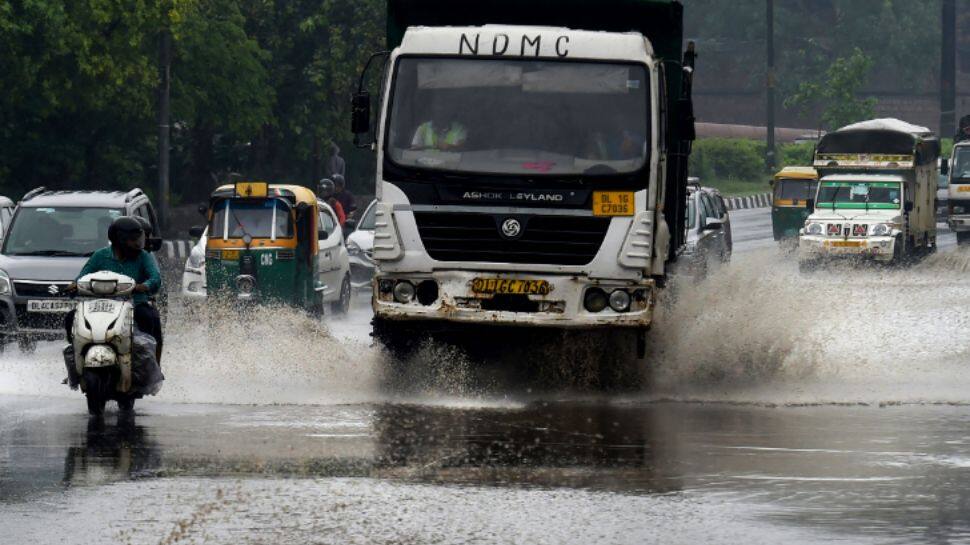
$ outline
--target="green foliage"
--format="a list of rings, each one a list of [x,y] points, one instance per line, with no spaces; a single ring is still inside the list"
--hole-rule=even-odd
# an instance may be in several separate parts
[[[719,188],[726,195],[745,195],[768,191],[768,182],[774,173],[766,170],[764,159],[767,145],[762,141],[739,139],[714,138],[698,140],[694,145],[689,164],[690,175],[699,177],[703,184]],[[812,164],[812,157],[815,149],[813,143],[783,144],[777,147],[781,164],[778,169],[788,166],[808,166]]]
[[[859,98],[858,94],[865,83],[872,65],[872,60],[863,53],[861,49],[856,48],[849,57],[836,59],[826,71],[824,80],[819,82],[806,82],[801,84],[796,92],[785,101],[786,107],[802,108],[807,111],[819,105],[823,106],[822,122],[824,129],[835,130],[852,123],[874,117],[876,100],[872,98]]]

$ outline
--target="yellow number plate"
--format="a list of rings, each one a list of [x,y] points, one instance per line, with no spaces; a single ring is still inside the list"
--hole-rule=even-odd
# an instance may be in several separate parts
[[[963,185],[957,187],[957,192],[970,192],[970,185]]]
[[[864,242],[860,241],[831,241],[827,244],[832,247],[842,247],[840,248],[849,247],[860,247],[864,246]]]
[[[222,260],[229,261],[235,261],[239,260],[240,256],[240,250],[222,250]]]
[[[543,280],[522,280],[491,278],[475,278],[472,282],[472,291],[477,294],[514,294],[537,295],[548,295],[551,290],[549,283]]]
[[[593,212],[594,216],[634,216],[634,192],[606,191],[597,191],[593,193]]]

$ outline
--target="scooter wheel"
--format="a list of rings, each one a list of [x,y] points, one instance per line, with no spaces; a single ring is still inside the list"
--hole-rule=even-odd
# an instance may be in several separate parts
[[[84,383],[88,410],[90,417],[99,417],[103,416],[106,403],[109,397],[111,389],[111,383],[109,374],[91,369],[85,369],[82,374]]]

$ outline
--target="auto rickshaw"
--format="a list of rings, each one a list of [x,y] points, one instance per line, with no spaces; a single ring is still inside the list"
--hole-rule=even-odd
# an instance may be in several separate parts
[[[797,240],[801,229],[810,212],[806,207],[807,201],[815,199],[818,181],[818,175],[813,167],[786,167],[775,175],[771,182],[772,188],[772,224],[775,241],[786,241]]]
[[[300,186],[269,184],[265,182],[240,182],[233,185],[225,185],[214,191],[208,204],[201,207],[208,221],[208,234],[205,252],[206,286],[209,296],[227,296],[243,301],[284,303],[316,312],[322,311],[327,287],[321,280],[318,256],[320,239],[326,239],[331,235],[320,222],[320,205],[313,191]],[[201,231],[202,227],[195,227],[192,231]]]

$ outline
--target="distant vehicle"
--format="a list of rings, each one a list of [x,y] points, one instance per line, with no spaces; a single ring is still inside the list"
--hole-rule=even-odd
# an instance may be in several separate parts
[[[791,241],[797,245],[799,233],[809,215],[806,205],[808,201],[814,199],[817,191],[818,175],[815,169],[811,167],[785,167],[775,175],[771,183],[772,189],[772,228],[775,241]]]
[[[927,129],[893,119],[878,119],[850,125],[823,137],[816,151],[815,166],[820,178],[816,199],[807,205],[812,211],[800,236],[799,263],[802,270],[811,270],[821,260],[847,257],[868,258],[887,263],[895,263],[918,254],[934,251],[936,247],[935,203],[937,183],[937,161],[940,151],[939,139]]]
[[[727,210],[723,207],[723,201],[719,203],[719,195],[715,196],[709,189],[692,186],[688,188],[687,209],[687,243],[682,258],[685,262],[679,269],[700,280],[720,265],[729,261],[731,255],[730,224]]]
[[[373,259],[373,250],[377,200],[373,200],[368,206],[353,230],[347,237],[347,247],[351,277],[351,282],[354,289],[362,290],[371,288],[375,267]]]
[[[5,234],[12,220],[16,207],[16,203],[9,198],[0,196],[0,239]]]
[[[135,216],[149,221],[153,232],[147,249],[156,250],[161,246],[160,230],[154,209],[148,197],[140,189],[124,192],[85,191],[50,191],[40,188],[25,194],[6,231],[0,253],[0,349],[13,339],[17,341],[22,351],[32,352],[38,340],[64,339],[64,315],[76,305],[61,292],[73,282],[90,255],[96,250],[108,245],[107,232],[112,222],[120,216]]]
[[[195,245],[191,248],[189,256],[184,265],[181,288],[181,293],[182,297],[190,300],[195,299],[203,299],[207,296],[205,270],[205,252],[208,235],[208,227],[206,227]]]
[[[269,184],[264,182],[241,182],[219,188],[212,194],[206,213],[208,229],[206,240],[205,281],[207,293],[225,293],[241,301],[281,302],[315,312],[323,312],[326,307],[337,314],[345,314],[349,309],[352,293],[348,257],[341,228],[332,209],[310,190],[301,186]],[[205,231],[203,226],[192,228],[191,234],[200,238]]]
[[[718,213],[723,226],[721,230],[724,238],[728,260],[733,252],[733,238],[730,217],[726,201],[720,191],[715,188],[705,187],[701,187],[702,191],[706,192],[712,200]]]
[[[948,214],[947,221],[949,228],[955,232],[958,245],[964,245],[970,242],[970,140],[963,140],[954,145],[952,156],[949,162],[944,162],[941,169],[947,176],[948,183],[947,194],[948,198],[947,205]]]

